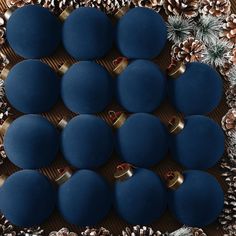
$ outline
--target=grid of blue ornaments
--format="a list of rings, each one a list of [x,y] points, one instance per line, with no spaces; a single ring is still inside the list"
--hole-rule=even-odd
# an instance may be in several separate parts
[[[95,225],[105,217],[113,205],[119,215],[130,224],[150,224],[157,220],[164,212],[167,206],[181,223],[191,226],[206,226],[215,220],[223,208],[223,191],[215,178],[203,170],[214,166],[224,153],[224,135],[220,127],[212,120],[204,115],[213,110],[220,103],[222,92],[221,78],[215,70],[207,65],[195,62],[186,65],[186,71],[176,79],[169,79],[151,60],[159,55],[166,43],[167,33],[165,22],[159,14],[147,8],[135,8],[130,10],[113,25],[108,17],[102,12],[94,8],[80,8],[73,11],[66,20],[62,23],[46,9],[36,5],[31,5],[15,10],[7,21],[7,41],[15,53],[26,59],[12,67],[5,81],[6,96],[11,105],[25,115],[14,120],[6,131],[4,138],[4,147],[10,161],[24,170],[11,174],[0,189],[0,210],[12,224],[27,227],[41,224],[48,218],[56,206],[64,218],[70,223],[80,226]],[[169,148],[173,158],[189,170],[184,172],[184,183],[176,190],[167,190],[159,176],[146,168],[157,165],[165,156]],[[111,189],[104,179],[93,170],[105,164],[111,156],[114,148],[122,160],[137,167],[132,177],[124,181],[117,181]],[[55,187],[48,178],[35,170],[50,165],[55,158],[59,149],[69,164],[79,169],[70,179],[59,187]],[[186,116],[184,120],[184,128],[178,135],[170,135],[157,116],[150,114],[158,108],[167,95],[175,108]],[[79,62],[71,66],[61,78],[47,65],[38,59],[52,54],[59,47],[61,40],[67,52]],[[48,120],[37,114],[49,111],[58,100],[60,96],[67,108],[79,115],[70,120],[60,134]],[[123,56],[129,59],[129,65],[115,79],[101,66],[92,60],[104,57],[115,44]],[[103,120],[93,114],[103,111],[114,99],[131,114],[122,126],[114,132]]]

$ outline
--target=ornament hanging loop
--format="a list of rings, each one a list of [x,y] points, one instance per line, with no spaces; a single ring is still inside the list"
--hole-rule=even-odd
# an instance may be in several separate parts
[[[59,66],[58,70],[58,74],[61,76],[63,76],[71,66],[73,64],[69,62],[67,62],[63,63],[63,64]]]
[[[0,176],[0,187],[2,187],[8,176],[8,175],[3,174],[1,175]]]
[[[123,163],[123,164],[117,166],[116,171],[114,175],[114,178],[120,181],[122,181],[127,180],[127,179],[132,177],[134,173],[134,167],[131,165],[127,163]]]
[[[62,22],[65,21],[74,9],[74,7],[72,6],[68,6],[59,16],[59,18]]]
[[[170,120],[168,124],[168,129],[171,134],[177,134],[181,132],[184,128],[184,123],[182,119],[176,116],[173,116]]]
[[[70,117],[66,116],[64,117],[59,121],[57,125],[58,129],[63,130],[66,126],[70,119]]]
[[[127,6],[124,6],[121,8],[114,14],[115,18],[119,19],[126,14],[126,12],[130,9],[129,5],[125,5]]]
[[[57,171],[59,174],[59,175],[55,180],[55,182],[59,185],[61,185],[67,181],[72,176],[73,172],[69,167],[67,167],[63,168],[57,169]]]
[[[170,171],[166,173],[165,178],[167,183],[167,187],[173,190],[174,190],[178,189],[183,182],[184,182],[184,178],[182,174],[178,171]]]
[[[109,118],[112,123],[113,127],[117,129],[121,127],[125,122],[127,118],[126,114],[122,112],[118,111],[118,112],[110,110],[108,113]]]
[[[9,127],[14,120],[13,118],[9,117],[3,122],[3,123],[0,127],[0,133],[2,136],[5,135],[5,134],[7,131]]]
[[[119,57],[117,58],[112,62],[115,67],[113,70],[114,74],[118,75],[122,73],[125,70],[129,63],[127,58],[125,57]]]
[[[167,70],[167,72],[170,77],[170,78],[175,79],[176,79],[180,76],[186,71],[186,67],[184,63],[185,62],[178,62],[176,63],[172,63]]]
[[[13,6],[7,10],[4,14],[4,17],[6,21],[9,20],[9,19],[14,11],[18,8],[14,6]]]
[[[12,67],[13,66],[9,64],[5,66],[2,70],[0,74],[0,78],[3,80],[7,80],[6,79]]]

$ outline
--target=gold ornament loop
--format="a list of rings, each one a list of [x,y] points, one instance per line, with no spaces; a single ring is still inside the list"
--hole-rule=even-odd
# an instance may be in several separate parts
[[[63,168],[57,169],[57,171],[59,174],[59,175],[55,180],[55,181],[58,185],[62,185],[64,183],[69,179],[70,179],[73,174],[73,171],[68,167]]]
[[[63,117],[60,121],[59,121],[57,125],[58,129],[63,130],[66,126],[70,119],[70,117],[68,116]]]
[[[115,18],[119,19],[126,14],[126,12],[130,9],[129,5],[125,5],[127,6],[123,6],[122,8],[118,9],[116,13],[114,14]]]
[[[177,190],[180,186],[181,185],[183,184],[184,180],[184,176],[178,171],[172,171],[168,172],[165,176],[165,178],[167,183],[167,187],[173,190]]]
[[[8,177],[8,175],[3,174],[1,175],[0,176],[0,187],[2,187]]]
[[[59,65],[58,74],[61,76],[63,76],[71,66],[73,64],[69,62],[66,62],[64,63],[60,66]]]
[[[111,121],[114,128],[117,129],[121,127],[125,122],[127,119],[127,117],[125,113],[121,112],[116,112],[111,110],[111,111],[108,112],[109,118]]]
[[[10,19],[8,18],[10,18],[12,14],[17,8],[16,6],[13,6],[7,10],[4,14],[4,17],[6,21]]]
[[[2,80],[6,80],[7,76],[8,76],[10,71],[12,67],[12,66],[13,65],[9,64],[5,66],[2,70],[0,74],[0,77]]]
[[[6,134],[5,133],[7,132],[7,130],[11,124],[14,120],[12,117],[8,117],[3,123],[0,127],[0,133],[2,136]]]
[[[65,21],[74,9],[74,7],[72,6],[68,6],[59,16],[59,18],[62,22]]]
[[[117,58],[112,62],[115,67],[113,70],[114,74],[118,75],[122,73],[125,70],[129,63],[128,59],[125,57],[119,57]]]
[[[116,171],[114,174],[114,178],[120,181],[122,181],[127,180],[127,179],[132,177],[134,173],[134,167],[131,165],[127,163],[123,163],[123,164],[117,166]]]
[[[184,124],[183,120],[180,118],[176,116],[173,116],[170,120],[168,124],[168,129],[171,134],[177,134],[183,130],[185,125]]]
[[[176,79],[180,76],[186,71],[186,67],[184,63],[185,62],[178,62],[175,64],[171,64],[167,70],[167,72],[170,77],[170,78],[175,79]]]

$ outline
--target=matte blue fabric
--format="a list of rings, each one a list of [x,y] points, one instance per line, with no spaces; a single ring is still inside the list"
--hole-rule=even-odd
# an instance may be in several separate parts
[[[113,44],[113,28],[110,19],[101,11],[95,8],[85,7],[80,7],[72,12],[69,16],[65,21],[63,25],[62,36],[64,46],[68,53],[73,57],[78,60],[86,60],[97,59],[102,57],[106,55],[111,48]]]
[[[150,167],[159,163],[163,159],[167,152],[168,146],[168,141],[167,132],[164,126],[157,117],[149,114],[141,113],[136,113],[138,114],[131,115],[120,128],[116,131],[115,138],[115,146],[119,156],[124,161],[140,167]]]
[[[116,82],[116,93],[118,102],[127,110],[134,113],[141,112],[153,112],[157,108],[158,108],[164,97],[166,90],[166,79],[161,71],[157,65],[150,61],[142,60],[135,60],[129,64],[127,68],[117,77]]]
[[[59,96],[60,90],[60,82],[55,73],[48,65],[38,60],[25,60],[15,65],[11,70],[6,79],[4,84],[5,86],[6,96],[11,105],[19,111],[23,113],[40,113],[49,111],[52,107],[57,101]]]
[[[113,136],[111,128],[101,118],[91,115],[80,115],[73,118],[66,126],[63,130],[61,136],[61,150],[66,160],[72,165],[76,167],[81,169],[85,168],[92,169],[97,168],[103,165],[107,162],[111,155],[113,150]]]
[[[127,12],[118,22],[116,28],[116,43],[118,48],[123,55],[129,58],[136,59],[151,59],[156,57],[160,54],[166,43],[167,39],[167,31],[165,22],[161,16],[153,10],[147,8],[141,7],[135,7]]]
[[[196,116],[192,116],[186,117],[184,121],[185,125],[184,129],[176,135],[173,134],[170,138],[170,147],[171,153],[173,158],[182,165],[189,169],[206,169],[211,167],[215,165],[220,159],[223,155],[224,151],[224,143],[225,139],[223,131],[221,127],[215,122],[211,119],[207,117],[195,115]]]
[[[46,221],[53,211],[56,204],[56,192],[53,185],[52,185],[47,177],[36,171],[30,170],[23,170],[17,172],[13,174],[6,180],[4,184],[0,190],[0,209],[2,214],[13,224],[17,226],[24,227],[30,227],[37,226]]]
[[[168,85],[169,95],[172,103],[176,108],[179,111],[187,115],[198,115],[205,114],[210,112],[217,107],[221,100],[223,92],[223,87],[222,80],[220,76],[215,69],[206,64],[197,62],[195,62],[186,64],[186,69],[185,73],[181,75],[178,79],[168,79]]]
[[[168,195],[168,200],[169,208],[174,215],[180,223],[188,226],[197,227],[203,227],[208,225],[214,222],[220,214],[223,208],[224,204],[224,193],[220,185],[214,177],[206,172],[194,170],[184,171],[184,183],[176,190],[169,190]]]
[[[105,218],[109,211],[111,207],[112,203],[112,198],[111,189],[103,178],[95,172],[88,170],[80,170],[75,173],[70,179],[59,187],[58,192],[58,207],[61,214],[69,223],[74,224],[78,226],[92,226],[98,223]]]
[[[157,220],[163,214],[166,209],[167,201],[166,190],[160,178],[153,172],[149,170],[145,169],[135,169],[134,175],[130,178],[126,180],[122,181],[117,181],[114,188],[115,196],[115,206],[118,214],[125,220],[129,223],[136,225],[136,224],[145,225],[150,224]]]
[[[64,102],[67,107],[72,111],[76,113],[87,113],[87,114],[100,112],[104,110],[108,106],[111,101],[113,92],[113,80],[110,75],[105,68],[94,62],[90,61],[84,61],[72,65],[64,75],[62,79],[61,91],[61,95]]]
[[[38,5],[28,5],[17,9],[13,13],[7,22],[6,27],[6,37],[11,47],[15,52],[17,54],[25,58],[39,58],[51,55],[56,49],[59,45],[61,40],[61,23],[49,10]]]
[[[56,157],[56,155],[59,149],[59,137],[56,128],[46,119],[39,115],[26,115],[18,118],[10,125],[4,137],[4,148],[9,160],[16,165],[21,168],[30,169],[36,169],[44,167],[49,166]]]

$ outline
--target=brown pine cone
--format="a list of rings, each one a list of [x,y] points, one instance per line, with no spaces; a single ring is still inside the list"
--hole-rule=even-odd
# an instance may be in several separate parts
[[[5,44],[5,40],[6,26],[5,28],[6,24],[5,17],[4,18],[4,13],[0,12],[0,44],[1,46],[4,42]]]
[[[102,227],[97,229],[93,228],[86,227],[86,230],[80,234],[83,236],[112,236],[112,234],[106,229]]]
[[[227,113],[222,119],[221,124],[222,122],[222,127],[226,133],[228,135],[232,134],[231,133],[236,131],[236,109],[232,108],[233,109],[230,109]]]
[[[224,15],[229,15],[231,11],[231,4],[230,0],[202,0],[201,3],[201,5],[200,12],[205,15],[206,14],[210,14],[218,17]]]
[[[132,228],[126,227],[125,230],[122,231],[122,236],[160,236],[162,235],[160,231],[154,232],[154,230],[152,228],[148,227],[145,226],[141,227],[138,225]]]
[[[236,108],[236,85],[231,85],[226,91],[226,102],[230,108]]]
[[[0,52],[0,72],[4,67],[5,69],[6,65],[10,64],[9,63],[9,60],[8,59],[4,53]],[[0,95],[1,97],[1,92]]]
[[[207,236],[202,229],[198,228],[193,228],[192,231],[193,236]]]
[[[223,23],[223,27],[221,28],[223,28],[220,34],[220,37],[224,38],[228,40],[234,44],[236,44],[236,15],[234,14],[232,14],[226,18]]]
[[[141,7],[145,7],[150,8],[158,12],[160,11],[163,5],[164,1],[165,0],[132,0],[133,5],[136,6]]]
[[[112,14],[116,12],[121,8],[125,6],[130,6],[131,2],[131,0],[103,0],[102,3],[102,10],[108,14]]]
[[[17,8],[21,7],[25,5],[32,4],[36,4],[37,2],[37,0],[6,0],[6,3],[9,8],[14,6],[15,7],[19,7]]]
[[[198,15],[199,1],[200,0],[165,0],[164,3],[164,8],[167,15],[180,15],[184,16],[188,18],[192,18],[197,16]]]
[[[183,61],[187,62],[200,61],[203,57],[203,53],[205,49],[205,45],[201,42],[200,41],[195,39],[192,37],[191,37],[176,45],[174,45],[172,46],[171,55],[173,60],[176,61]]]
[[[224,79],[228,81],[229,74],[230,70],[232,67],[232,63],[228,62],[227,61],[224,65],[219,67],[219,71],[220,73],[224,78]]]
[[[62,228],[58,231],[53,231],[48,235],[51,236],[78,236],[78,234],[73,232],[70,232],[68,228]]]

